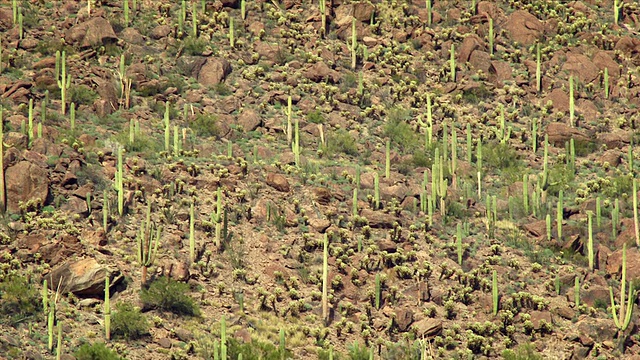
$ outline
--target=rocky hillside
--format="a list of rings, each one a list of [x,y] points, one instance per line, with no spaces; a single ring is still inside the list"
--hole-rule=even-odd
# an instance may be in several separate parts
[[[543,1],[351,1],[125,0],[53,1],[17,0],[0,5],[0,101],[3,134],[0,195],[0,359],[237,359],[429,359],[640,359],[637,300],[640,272],[637,176],[640,172],[637,128],[639,119],[640,8],[627,0]]]

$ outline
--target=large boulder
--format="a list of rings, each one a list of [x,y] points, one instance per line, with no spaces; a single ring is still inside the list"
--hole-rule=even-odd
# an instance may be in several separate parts
[[[508,17],[503,27],[506,29],[511,40],[516,41],[524,45],[530,45],[540,38],[544,30],[544,24],[537,18],[529,12],[522,10],[517,10]]]
[[[78,43],[82,48],[105,45],[110,43],[114,43],[118,41],[118,38],[113,29],[109,21],[101,17],[95,17],[85,22],[77,24],[68,30],[67,33],[66,40],[72,43]]]
[[[200,84],[207,86],[214,86],[220,83],[230,74],[232,69],[230,63],[226,59],[208,58],[204,63],[198,72],[197,79]]]
[[[590,139],[587,135],[577,128],[571,127],[563,123],[557,122],[552,122],[547,126],[546,131],[548,138],[549,143],[554,146],[559,147],[564,147],[566,142],[573,138],[576,142],[586,142],[590,140]]]
[[[59,288],[61,293],[66,293],[70,292],[78,296],[91,297],[104,297],[105,280],[108,275],[110,279],[110,284],[114,285],[123,278],[121,272],[117,269],[100,264],[94,258],[86,258],[75,261],[68,261],[55,268],[48,274],[45,277],[51,290],[55,291]]]
[[[32,200],[40,199],[40,205],[44,204],[49,196],[49,187],[50,181],[46,170],[28,161],[18,161],[15,165],[8,167],[5,171],[5,178],[7,198],[7,208],[9,212],[19,212],[19,202],[25,202]]]

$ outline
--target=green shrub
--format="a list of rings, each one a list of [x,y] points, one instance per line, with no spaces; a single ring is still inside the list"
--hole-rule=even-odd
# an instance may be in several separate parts
[[[190,121],[189,126],[194,131],[196,135],[205,137],[218,136],[220,131],[220,130],[217,124],[217,116],[210,114],[198,114],[194,119]]]
[[[80,104],[86,105],[92,105],[95,100],[97,99],[98,95],[95,91],[91,90],[88,86],[84,85],[76,85],[69,87],[68,94],[69,103],[75,103],[77,108]]]
[[[569,169],[567,165],[563,163],[558,163],[550,167],[548,175],[548,186],[547,190],[548,194],[552,196],[556,196],[559,194],[559,190],[566,189],[568,185],[574,181],[575,175],[573,171]]]
[[[420,143],[420,139],[418,135],[406,121],[409,118],[410,114],[409,110],[398,108],[391,108],[387,114],[387,122],[384,129],[384,133],[385,137],[388,137],[395,146],[394,147],[407,152],[410,152],[416,149]]]
[[[106,347],[104,343],[95,343],[91,345],[87,344],[83,344],[74,354],[76,360],[124,360],[124,358],[120,357],[112,350]]]
[[[279,347],[271,343],[258,341],[254,339],[247,343],[241,342],[234,338],[227,338],[227,357],[230,359],[237,359],[239,354],[242,354],[244,360],[279,360],[283,358]],[[196,351],[200,358],[207,360],[211,360],[218,357],[214,355],[215,353],[214,342],[220,342],[219,335],[215,334],[205,334],[197,339]],[[292,358],[291,352],[285,349],[284,359]]]
[[[148,289],[143,289],[140,294],[140,298],[145,307],[155,308],[163,311],[167,311],[181,315],[200,316],[200,310],[195,302],[187,293],[190,289],[188,284],[178,282],[166,277],[161,277],[151,283]]]
[[[477,104],[481,101],[488,99],[492,94],[492,93],[487,87],[482,84],[478,85],[480,86],[469,88],[468,90],[463,90],[462,97],[464,101],[470,104]]]
[[[184,40],[184,54],[188,55],[197,56],[202,55],[207,45],[207,41],[201,38],[195,38],[191,36]]]
[[[574,139],[574,146],[576,157],[582,157],[587,156],[593,153],[598,149],[598,145],[597,141],[593,140],[584,140]]]
[[[318,360],[329,360],[330,358],[330,351],[328,350],[320,349],[318,352]],[[343,355],[339,353],[334,349],[332,355],[334,360],[340,360],[344,359]]]
[[[285,353],[283,357],[280,350],[280,348],[270,343],[257,341],[254,338],[251,342],[243,343],[233,338],[227,340],[228,353],[230,359],[236,359],[241,352],[244,360],[278,360],[283,358],[287,359],[292,357],[291,352],[285,349]]]
[[[217,95],[222,96],[228,96],[232,94],[232,92],[228,85],[227,86],[224,82],[220,82],[214,86],[214,90]]]
[[[520,162],[518,155],[515,149],[506,143],[491,142],[483,146],[483,158],[487,165],[499,169],[504,169],[519,166]]]
[[[0,316],[4,319],[8,320],[13,327],[23,321],[32,317],[41,311],[41,307],[42,299],[39,293],[29,282],[24,276],[14,275],[4,279],[0,284]]]
[[[111,332],[114,337],[119,337],[131,340],[137,339],[146,335],[149,333],[149,325],[145,316],[141,311],[130,303],[122,303],[122,302],[116,305],[116,310],[113,315],[111,321]]]
[[[536,351],[531,344],[525,344],[518,346],[515,351],[508,349],[503,351],[502,355],[505,360],[541,360],[542,356],[538,355]]]
[[[355,342],[350,345],[347,346],[348,354],[348,358],[351,360],[368,360],[370,357],[370,350],[363,344],[361,347],[356,340]]]
[[[347,131],[343,129],[339,129],[331,134],[327,134],[327,143],[326,150],[328,154],[343,153],[347,155],[358,156],[359,152],[358,151],[357,144],[353,136]]]
[[[326,122],[326,120],[323,114],[320,110],[314,110],[307,114],[306,118],[308,122],[318,124],[322,124]]]

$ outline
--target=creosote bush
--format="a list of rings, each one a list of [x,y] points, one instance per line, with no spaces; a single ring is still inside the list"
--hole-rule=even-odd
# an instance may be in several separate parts
[[[97,99],[98,95],[95,91],[91,90],[88,86],[84,85],[79,85],[75,86],[69,87],[68,98],[69,103],[76,103],[76,106],[81,105],[91,105]]]
[[[178,282],[166,277],[161,277],[151,283],[147,289],[143,289],[140,294],[140,299],[145,307],[154,308],[164,311],[168,311],[179,315],[200,316],[200,310],[192,298],[187,294],[190,289],[188,284]]]
[[[38,291],[31,285],[25,277],[17,275],[13,275],[3,280],[0,284],[0,317],[9,321],[12,326],[18,325],[17,324],[32,317],[41,310],[41,298]]]
[[[130,303],[122,303],[117,304],[115,311],[111,319],[111,332],[112,336],[132,340],[137,339],[146,335],[149,333],[149,325],[145,316],[141,311]]]
[[[398,108],[392,108],[387,115],[387,122],[384,129],[384,136],[390,139],[394,147],[409,152],[417,148],[421,142],[421,138],[417,134],[406,121],[410,115],[410,111]]]
[[[515,351],[508,349],[503,351],[502,355],[505,360],[541,360],[542,358],[533,347],[531,344],[523,344],[518,347]]]
[[[327,142],[326,151],[329,155],[339,153],[343,153],[347,155],[356,156],[359,154],[356,141],[352,135],[347,131],[343,129],[339,129],[333,133],[327,135]]]
[[[123,360],[123,358],[119,356],[112,350],[106,347],[104,343],[95,343],[90,345],[88,344],[83,344],[74,354],[76,360]]]
[[[190,121],[189,125],[192,130],[199,136],[207,137],[218,136],[220,131],[220,130],[217,124],[217,118],[215,115],[207,114],[200,114]]]
[[[306,115],[306,118],[308,122],[318,124],[322,124],[326,122],[326,120],[323,114],[320,110],[313,110]]]

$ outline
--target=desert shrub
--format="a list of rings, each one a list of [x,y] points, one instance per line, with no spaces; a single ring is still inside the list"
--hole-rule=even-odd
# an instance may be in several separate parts
[[[514,350],[507,349],[503,351],[502,355],[505,360],[540,360],[543,358],[537,352],[531,344],[524,344],[519,346]]]
[[[347,72],[340,80],[341,89],[344,93],[345,92],[349,89],[354,88],[357,86],[359,80],[357,74],[353,72]]]
[[[568,185],[574,181],[575,175],[573,171],[568,168],[567,164],[559,163],[554,165],[549,169],[548,176],[548,194],[552,196],[556,196],[559,194],[559,190],[566,189]]]
[[[314,110],[307,114],[306,118],[308,122],[318,124],[322,124],[326,122],[326,120],[323,114],[320,110]]]
[[[237,358],[239,354],[243,354],[243,359],[250,360],[278,360],[284,358],[291,358],[292,354],[288,350],[284,350],[285,354],[281,354],[279,347],[267,342],[256,341],[255,339],[248,343],[244,343],[232,338],[227,340],[228,352],[231,359]]]
[[[5,278],[0,284],[0,316],[8,321],[13,326],[33,316],[41,311],[41,298],[38,292],[29,282],[24,276],[14,275]]]
[[[633,194],[633,174],[629,173],[627,174],[619,174],[616,176],[608,177],[609,181],[605,182],[601,190],[604,195],[610,198],[618,198],[622,196],[622,194]]]
[[[143,289],[140,294],[140,299],[145,307],[155,308],[164,311],[168,311],[180,315],[200,316],[200,310],[194,300],[187,294],[190,290],[188,284],[178,282],[167,277],[161,277],[151,283],[147,289]]]
[[[330,355],[330,351],[328,350],[320,349],[318,352],[318,360],[328,360],[331,358]],[[339,353],[334,349],[332,355],[332,359],[336,360],[340,360],[345,359],[343,355]]]
[[[218,136],[220,130],[217,124],[217,116],[210,114],[198,114],[194,119],[190,121],[189,125],[192,130],[196,133],[196,135],[205,137]]]
[[[515,149],[506,143],[491,142],[483,146],[483,158],[489,166],[499,169],[505,169],[520,166],[520,161],[518,155]]]
[[[130,303],[122,303],[122,302],[116,305],[116,310],[113,315],[111,321],[111,332],[114,337],[119,337],[132,340],[137,339],[148,334],[149,329],[149,325],[145,316],[141,311]]]
[[[207,43],[204,39],[200,38],[195,38],[191,36],[184,40],[184,54],[188,55],[197,56],[202,54],[206,48]]]
[[[327,134],[327,152],[330,154],[339,153],[343,153],[347,155],[357,156],[359,154],[356,141],[352,135],[347,131],[343,129],[339,129],[331,134]]]
[[[355,342],[347,346],[348,356],[349,360],[368,360],[370,357],[370,351],[366,346],[365,344],[360,345],[356,340]]]
[[[387,122],[384,129],[384,135],[389,138],[394,145],[401,150],[408,152],[415,150],[420,145],[420,139],[418,135],[405,120],[409,117],[410,113],[408,110],[397,108],[392,108],[387,115]]]
[[[222,96],[228,96],[232,94],[232,92],[228,85],[227,84],[223,82],[220,82],[214,86],[214,90],[217,95]]]
[[[75,103],[76,107],[82,104],[85,105],[91,105],[98,98],[98,94],[87,86],[85,85],[75,85],[70,87],[69,86],[68,95],[69,103]]]
[[[433,162],[433,156],[431,152],[430,151],[420,150],[416,150],[412,155],[411,162],[414,167],[431,167]]]
[[[119,356],[112,350],[106,347],[104,343],[95,343],[90,345],[88,344],[83,344],[74,354],[76,360],[123,360],[123,358]]]
[[[242,354],[244,360],[279,360],[283,358],[292,358],[291,352],[285,349],[285,353],[281,354],[280,348],[268,342],[264,342],[253,339],[249,342],[245,343],[233,338],[227,338],[227,356],[231,359],[237,359],[239,354]],[[198,338],[196,346],[196,353],[203,359],[208,360],[217,359],[215,352],[214,342],[219,342],[219,336],[211,334],[207,334]]]
[[[596,151],[598,147],[598,143],[594,140],[575,140],[574,138],[574,145],[575,153],[577,157],[583,157],[588,155]]]
[[[481,101],[488,99],[492,94],[491,90],[482,84],[480,85],[463,91],[462,96],[464,101],[470,104],[477,104]]]

